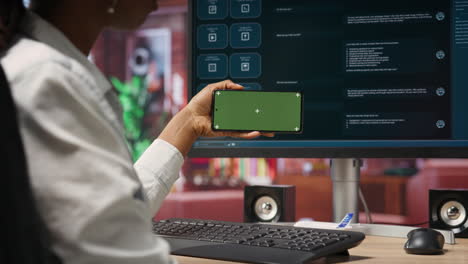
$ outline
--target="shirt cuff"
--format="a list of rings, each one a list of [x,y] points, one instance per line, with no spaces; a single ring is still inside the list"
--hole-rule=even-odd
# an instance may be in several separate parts
[[[178,149],[169,143],[161,139],[156,139],[148,148],[137,161],[135,164],[135,167],[143,168],[150,171],[155,174],[160,174],[162,170],[171,172],[178,172],[182,166],[184,161],[183,156]]]
[[[150,207],[150,212],[153,216],[158,211],[163,201],[174,183],[179,177],[179,173],[184,161],[182,154],[174,146],[163,140],[157,138],[134,165],[135,169],[142,184]]]

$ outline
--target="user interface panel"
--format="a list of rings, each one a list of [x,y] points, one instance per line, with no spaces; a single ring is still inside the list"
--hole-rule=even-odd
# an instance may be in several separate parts
[[[451,0],[234,0],[194,0],[191,7],[192,39],[192,89],[193,95],[207,84],[225,79],[230,79],[245,86],[249,90],[282,91],[302,91],[304,96],[304,124],[303,133],[299,135],[278,135],[274,140],[289,141],[308,141],[312,147],[316,141],[371,141],[370,145],[390,140],[423,140],[444,142],[448,140],[464,140],[468,139],[468,47],[468,13],[466,1]],[[244,144],[258,144],[253,141]]]

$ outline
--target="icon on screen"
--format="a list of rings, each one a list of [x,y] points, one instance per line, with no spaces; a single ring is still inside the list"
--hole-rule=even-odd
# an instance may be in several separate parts
[[[436,124],[437,128],[441,129],[444,128],[445,128],[446,125],[445,121],[441,120],[439,120],[439,122],[438,120]]]
[[[444,51],[440,50],[441,51],[437,51],[436,55],[437,59],[441,60],[445,58],[446,55]]]
[[[241,35],[241,41],[249,41],[250,39],[250,32],[242,32]]]
[[[208,36],[208,41],[211,42],[216,42],[217,40],[217,34],[215,33],[209,33]]]
[[[242,4],[241,7],[241,13],[249,13],[250,11],[250,4]]]
[[[242,72],[246,72],[250,71],[250,63],[241,63],[241,70]]]
[[[435,16],[438,21],[441,21],[445,19],[445,13],[443,12],[439,12],[435,14],[437,15]]]
[[[217,6],[215,5],[212,5],[208,6],[208,12],[210,15],[214,15],[217,14]]]
[[[212,63],[208,64],[208,72],[217,72],[217,64],[215,63]]]
[[[441,87],[436,90],[436,94],[439,96],[444,96],[446,93],[445,89]]]

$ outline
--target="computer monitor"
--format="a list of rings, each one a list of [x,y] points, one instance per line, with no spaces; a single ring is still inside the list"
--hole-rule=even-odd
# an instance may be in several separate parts
[[[274,139],[236,140],[231,138],[217,139],[200,139],[194,145],[190,155],[194,157],[257,157],[322,157],[326,158],[347,157],[468,157],[468,30],[466,2],[454,0],[219,0],[190,0],[190,38],[189,88],[192,95],[207,84],[227,79],[244,85],[246,89],[273,91],[303,91],[305,100],[304,117],[304,132],[299,135],[278,134]]]
[[[246,89],[272,91],[302,91],[304,95],[304,129],[301,135],[278,134],[272,139],[239,140],[230,138],[200,139],[193,146],[190,157],[304,157],[327,158],[468,157],[468,14],[466,1],[457,0],[233,0],[190,0],[189,15],[191,38],[189,46],[189,92],[193,95],[208,84],[226,79],[242,84]],[[334,187],[335,208],[350,200],[357,209],[357,183],[359,179],[359,162],[355,160],[337,160],[331,169],[335,183],[346,181],[352,184],[344,188]]]

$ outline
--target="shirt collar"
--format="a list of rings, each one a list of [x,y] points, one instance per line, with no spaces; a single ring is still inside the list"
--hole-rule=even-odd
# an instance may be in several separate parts
[[[75,60],[87,69],[94,79],[99,93],[102,97],[111,87],[111,84],[98,68],[88,60],[87,56],[80,51],[62,32],[36,14],[30,11],[27,11],[21,24],[20,29],[25,35],[32,38],[53,48],[68,57]]]

